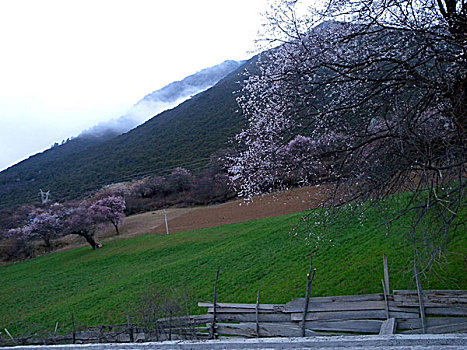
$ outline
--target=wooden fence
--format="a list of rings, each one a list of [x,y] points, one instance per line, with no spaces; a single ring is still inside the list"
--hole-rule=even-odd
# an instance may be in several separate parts
[[[258,337],[297,337],[320,335],[366,334],[383,334],[446,333],[467,332],[467,290],[422,290],[417,265],[414,263],[414,275],[418,290],[395,290],[390,294],[387,256],[383,255],[383,274],[382,285],[383,293],[349,296],[311,297],[311,286],[316,270],[312,268],[312,254],[310,260],[310,271],[307,276],[306,297],[293,300],[286,304],[260,304],[258,292],[256,304],[221,303],[217,302],[217,285],[220,271],[218,267],[215,281],[213,302],[202,302],[197,305],[207,309],[207,314],[201,315],[158,319],[145,325],[132,324],[128,316],[126,324],[75,329],[75,322],[72,314],[72,323],[73,333],[68,335],[57,335],[58,322],[53,336],[42,338],[35,337],[15,338],[5,329],[6,337],[0,332],[0,346],[8,344],[104,343],[111,342],[136,342],[190,339],[216,339],[221,336]]]
[[[423,292],[421,308],[418,291],[395,290],[392,295],[382,294],[373,294],[350,296],[318,297],[309,298],[306,315],[304,315],[306,298],[296,299],[286,304],[248,304],[218,303],[215,312],[213,303],[199,303],[198,306],[208,308],[208,314],[215,325],[217,335],[223,335],[249,337],[289,337],[323,335],[364,334],[425,333],[442,333],[467,332],[467,291],[459,290],[428,290]]]
[[[0,345],[17,344],[103,343],[114,343],[158,341],[185,339],[199,340],[225,336],[252,337],[293,337],[323,335],[364,334],[385,334],[444,333],[467,332],[467,290],[426,290],[420,299],[418,291],[406,290],[394,290],[391,296],[385,293],[349,296],[315,297],[308,298],[308,305],[305,298],[295,299],[286,304],[261,304],[258,297],[257,304],[218,303],[202,302],[197,305],[207,309],[207,314],[200,315],[159,319],[152,324],[145,326],[129,323],[118,325],[89,327],[84,329],[78,329],[69,335],[57,335],[44,338],[30,337],[26,338],[10,339],[0,336]]]

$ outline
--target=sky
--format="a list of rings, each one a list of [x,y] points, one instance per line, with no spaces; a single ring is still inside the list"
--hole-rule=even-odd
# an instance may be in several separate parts
[[[228,59],[240,60],[251,57],[255,39],[263,21],[260,13],[266,9],[266,0],[75,0],[13,0],[0,2],[0,171],[26,158],[99,123],[123,115],[130,107],[147,94],[175,81]]]

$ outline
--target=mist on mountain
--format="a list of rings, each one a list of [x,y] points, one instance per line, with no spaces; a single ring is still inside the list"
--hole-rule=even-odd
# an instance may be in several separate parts
[[[82,132],[78,137],[106,137],[106,138],[124,133],[143,123],[154,116],[166,110],[171,109],[195,95],[208,89],[241,65],[245,61],[239,61],[227,60],[218,65],[204,69],[179,81],[173,82],[160,89],[153,92],[147,95],[130,108],[130,110],[124,115],[96,125]]]

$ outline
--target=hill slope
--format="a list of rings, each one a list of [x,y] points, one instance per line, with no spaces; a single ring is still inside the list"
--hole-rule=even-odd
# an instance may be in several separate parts
[[[142,299],[155,292],[179,288],[188,291],[191,297],[189,304],[191,312],[203,312],[196,307],[196,302],[212,300],[212,290],[217,266],[222,268],[218,290],[220,302],[256,302],[256,290],[261,290],[261,301],[267,303],[282,303],[304,295],[309,259],[306,254],[315,249],[315,241],[307,237],[307,231],[298,230],[296,235],[291,233],[301,221],[302,213],[168,235],[148,235],[127,239],[116,239],[105,243],[104,248],[96,251],[86,247],[50,254],[26,262],[0,267],[0,328],[6,328],[15,335],[53,328],[56,322],[60,322],[61,332],[71,332],[71,312],[79,324],[92,325],[124,322],[127,314],[134,314]],[[365,218],[348,215],[348,219],[320,241],[314,261],[317,272],[313,285],[313,296],[373,293],[381,293],[382,253],[389,256],[390,286],[394,289],[415,289],[412,279],[412,252],[404,234],[406,222],[396,223],[390,235],[385,235],[386,228],[379,212],[371,208]],[[467,238],[460,229],[450,240],[451,253],[446,256],[446,262],[433,273],[424,276],[423,285],[425,289],[467,289],[467,276],[465,262]]]
[[[233,92],[239,90],[243,69],[254,64],[252,59],[222,80],[213,87],[197,95],[173,109],[166,111],[127,133],[101,143],[96,140],[83,149],[76,141],[64,146],[56,147],[28,159],[0,173],[0,208],[38,201],[38,189],[50,190],[54,201],[79,197],[106,184],[128,180],[147,174],[161,174],[174,167],[181,166],[193,169],[205,164],[211,154],[228,146],[227,141],[238,132],[243,122],[237,107]]]

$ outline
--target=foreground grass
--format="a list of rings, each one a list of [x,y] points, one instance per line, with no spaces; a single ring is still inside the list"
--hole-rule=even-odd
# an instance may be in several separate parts
[[[71,313],[80,324],[93,325],[125,322],[127,314],[134,314],[142,298],[157,290],[179,288],[189,291],[191,298],[191,312],[203,312],[196,307],[197,301],[211,301],[215,276],[218,265],[222,268],[218,289],[220,302],[256,302],[256,290],[261,290],[261,303],[284,303],[294,298],[303,297],[309,262],[308,254],[315,249],[315,241],[306,240],[302,230],[297,234],[290,234],[304,213],[291,215],[168,235],[150,235],[110,241],[102,249],[94,251],[86,247],[51,254],[21,263],[0,267],[0,329],[6,328],[14,335],[25,334],[46,329],[52,331],[56,322],[60,323],[62,332],[71,332]],[[318,296],[381,292],[382,254],[388,255],[391,289],[414,288],[412,277],[412,251],[404,235],[403,222],[387,236],[378,212],[369,210],[365,221],[350,215],[322,239],[314,258],[317,273],[313,285],[313,295]],[[450,252],[443,263],[423,280],[426,289],[467,289],[466,257],[467,253],[467,236],[458,229],[450,242]]]

